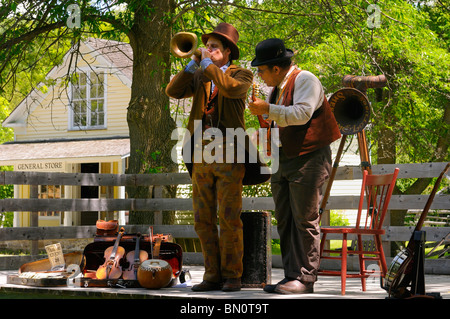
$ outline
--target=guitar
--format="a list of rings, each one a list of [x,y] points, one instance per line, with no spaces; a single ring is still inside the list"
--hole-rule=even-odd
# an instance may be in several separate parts
[[[264,119],[262,115],[257,115],[258,120],[261,128],[263,128],[267,129],[267,134],[266,138],[265,149],[267,156],[271,156],[271,121]],[[257,96],[259,92],[259,88],[258,84],[253,83],[252,88],[252,101],[255,101]]]
[[[415,244],[414,237],[414,233],[422,228],[424,222],[432,202],[442,179],[444,175],[448,170],[450,166],[450,163],[448,163],[437,179],[421,215],[406,248],[402,249],[393,260],[384,279],[384,286],[382,283],[382,288],[386,290],[390,295],[401,298],[410,294],[407,289],[412,279],[414,252]]]
[[[122,273],[122,268],[120,265],[120,261],[125,254],[125,249],[119,245],[121,238],[124,233],[124,228],[122,227],[113,246],[108,247],[104,253],[105,263],[99,267],[96,272],[96,279],[117,279],[121,277]]]

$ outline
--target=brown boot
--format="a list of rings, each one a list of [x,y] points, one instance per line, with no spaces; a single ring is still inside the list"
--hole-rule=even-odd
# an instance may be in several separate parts
[[[222,291],[227,292],[235,291],[239,291],[241,288],[241,278],[229,278],[227,279],[226,279],[222,288]]]
[[[199,284],[195,285],[190,289],[193,291],[201,292],[202,291],[207,291],[220,290],[221,288],[221,284],[204,280]]]

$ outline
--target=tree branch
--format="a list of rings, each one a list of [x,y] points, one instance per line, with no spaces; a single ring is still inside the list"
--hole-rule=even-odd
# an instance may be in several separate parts
[[[0,50],[4,50],[10,48],[15,45],[19,43],[32,41],[35,38],[41,34],[47,32],[64,27],[67,23],[64,21],[60,21],[54,23],[43,26],[32,30],[16,38],[13,38],[1,44],[0,45]]]

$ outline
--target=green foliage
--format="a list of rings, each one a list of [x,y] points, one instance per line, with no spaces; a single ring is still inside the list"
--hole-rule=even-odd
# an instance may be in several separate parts
[[[0,144],[13,140],[13,136],[14,134],[12,129],[1,126],[0,127]],[[0,98],[0,123],[9,115],[10,111],[9,102],[5,99],[1,97]]]
[[[435,151],[440,137],[449,136],[449,123],[442,120],[449,103],[450,88],[448,80],[450,76],[448,42],[449,12],[439,1],[431,5],[425,1],[388,0],[375,2],[380,10],[379,24],[372,28],[368,24],[374,13],[368,10],[368,2],[355,0],[350,6],[339,1],[285,0],[255,1],[241,0],[231,2],[201,1],[173,1],[174,11],[166,14],[163,22],[172,26],[173,33],[183,30],[193,32],[199,36],[212,30],[221,21],[229,22],[236,26],[240,32],[241,61],[251,61],[254,56],[254,48],[259,41],[271,37],[284,38],[286,46],[296,51],[295,59],[301,68],[309,70],[316,74],[323,83],[329,95],[341,87],[341,79],[345,74],[364,75],[386,74],[389,84],[384,90],[383,99],[378,101],[372,89],[368,91],[373,110],[368,136],[374,156],[377,149],[377,142],[385,129],[392,130],[396,137],[396,161],[401,162],[419,162],[443,160],[442,155],[448,153],[448,141],[439,152]],[[95,36],[128,41],[126,35],[132,35],[138,13],[141,22],[149,22],[154,14],[156,2],[129,1],[121,0],[112,5],[108,0],[78,1],[47,2],[39,1],[33,3],[21,1],[6,4],[0,14],[3,20],[0,24],[3,38],[0,42],[0,86],[10,99],[15,94],[18,98],[10,106],[14,105],[35,85],[43,80],[49,66],[59,62],[71,43],[88,36]],[[50,25],[64,22],[68,18],[67,5],[77,3],[81,10],[81,28],[68,29],[64,23],[47,32],[43,32],[31,41],[19,42],[13,45],[1,46],[37,27],[38,23]],[[172,57],[172,72],[176,72],[187,62]],[[247,115],[247,127],[254,127],[257,123]]]
[[[349,226],[350,224],[348,220],[349,219],[344,218],[342,214],[338,211],[332,210],[330,212],[330,226]]]
[[[135,152],[140,155],[139,156],[139,157],[142,164],[142,173],[147,174],[161,173],[164,167],[160,166],[155,167],[153,166],[155,162],[158,163],[161,152],[159,151],[151,152],[151,156],[150,154],[151,159],[146,159],[144,151],[138,150]]]
[[[371,121],[366,130],[373,163],[378,162],[379,143],[387,131],[392,132],[394,151],[390,158],[397,163],[441,161],[449,160],[450,121],[448,116],[450,105],[450,65],[449,40],[450,14],[442,1],[379,0],[375,3],[380,8],[379,24],[374,27],[368,26],[374,13],[368,11],[369,2],[361,0],[351,2],[302,0],[271,0],[265,1],[247,0],[225,1],[201,0],[197,1],[171,1],[175,9],[154,23],[164,23],[172,27],[172,32],[189,31],[200,35],[211,31],[221,21],[234,24],[240,32],[239,45],[242,65],[247,65],[254,57],[254,49],[257,43],[267,38],[276,37],[284,39],[287,47],[295,50],[295,61],[300,67],[316,74],[324,85],[327,95],[342,87],[341,80],[344,75],[370,75],[385,74],[388,80],[387,87],[379,91],[369,89],[367,93],[372,105]],[[52,84],[44,79],[50,68],[59,63],[69,47],[84,38],[92,36],[133,42],[133,32],[154,20],[156,1],[120,0],[113,3],[107,0],[65,0],[56,2],[36,1],[1,1],[0,18],[0,120],[4,119],[9,113],[36,84],[42,82],[48,86]],[[74,3],[81,7],[81,28],[69,29],[65,22],[68,17],[67,6]],[[266,184],[246,189],[247,196],[270,196],[270,189]],[[158,154],[146,152],[147,158],[141,158],[142,164],[150,163],[158,170]],[[188,62],[172,57],[170,70],[173,74]],[[0,128],[0,142],[12,140],[12,130]],[[246,127],[258,127],[257,119],[246,111]],[[409,181],[401,186],[404,192],[414,181]],[[171,139],[166,135],[158,144],[163,145]],[[158,65],[163,69],[170,69],[162,62]]]
[[[13,217],[14,213],[12,212],[0,212],[0,227],[12,227],[13,225]],[[14,198],[14,186],[12,185],[0,185],[0,199],[10,198]],[[0,166],[0,171],[11,171],[13,167]]]
[[[373,49],[376,54],[377,66],[388,75],[390,96],[388,102],[374,104],[374,118],[379,124],[373,126],[371,138],[376,141],[381,133],[381,128],[386,127],[394,131],[396,137],[398,158],[399,162],[411,162],[434,161],[440,156],[433,152],[440,136],[448,136],[449,124],[443,121],[444,110],[449,107],[449,97],[450,87],[448,81],[450,74],[450,56],[448,51],[437,36],[431,32],[428,27],[426,14],[401,1],[396,6],[392,7],[390,14],[394,19],[402,19],[407,25],[390,22],[378,30],[373,40]]]
[[[271,242],[272,254],[275,255],[281,255],[280,240],[278,239],[272,239]]]

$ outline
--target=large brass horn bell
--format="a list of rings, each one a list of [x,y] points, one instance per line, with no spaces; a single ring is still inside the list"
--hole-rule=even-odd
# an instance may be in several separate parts
[[[180,58],[188,58],[195,54],[199,58],[201,57],[201,53],[198,48],[198,38],[195,33],[185,32],[177,32],[172,38],[170,42],[170,48],[173,55]]]
[[[354,88],[344,88],[337,91],[330,97],[329,102],[331,108],[333,112],[342,135],[350,135],[355,134],[363,130],[369,121],[370,117],[370,104],[365,94]]]

